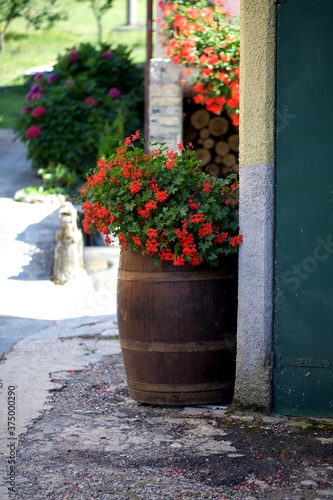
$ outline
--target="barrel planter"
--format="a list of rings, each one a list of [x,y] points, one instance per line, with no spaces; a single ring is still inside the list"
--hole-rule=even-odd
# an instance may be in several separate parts
[[[235,380],[237,287],[235,256],[225,260],[219,268],[207,266],[175,266],[168,261],[155,268],[150,258],[131,251],[123,251],[120,257],[117,288],[117,311],[120,341],[130,397],[137,402],[160,405],[179,405],[217,403],[226,404],[231,402]]]

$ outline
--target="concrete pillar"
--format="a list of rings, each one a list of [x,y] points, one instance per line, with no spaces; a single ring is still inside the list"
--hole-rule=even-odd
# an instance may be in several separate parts
[[[164,46],[162,45],[161,36],[159,35],[160,25],[159,23],[155,22],[154,27],[155,32],[154,35],[154,57],[157,58],[165,58],[166,56],[166,50]],[[155,15],[155,19],[162,19],[162,12],[158,2],[157,1],[154,7],[155,11],[154,13]]]
[[[236,383],[234,401],[235,407],[250,408],[268,412],[271,408],[272,392],[272,369],[271,362],[273,331],[273,245],[274,223],[274,154],[275,132],[274,126],[275,104],[275,82],[276,8],[271,0],[242,0],[240,17],[241,27],[241,72],[240,131],[240,231],[243,235],[243,243],[240,248],[239,259],[239,297]]]
[[[127,25],[128,25],[132,26],[137,24],[138,21],[137,16],[137,0],[127,0]]]

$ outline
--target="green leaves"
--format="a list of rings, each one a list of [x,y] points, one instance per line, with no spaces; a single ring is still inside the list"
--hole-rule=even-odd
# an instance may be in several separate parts
[[[5,33],[8,27],[13,20],[19,17],[23,18],[36,29],[43,28],[48,28],[58,21],[66,19],[66,12],[60,9],[61,3],[57,0],[45,0],[41,1],[35,0],[1,0],[0,7],[0,33]]]

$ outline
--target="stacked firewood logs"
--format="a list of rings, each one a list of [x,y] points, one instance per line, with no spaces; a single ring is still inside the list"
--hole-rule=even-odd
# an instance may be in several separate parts
[[[200,105],[196,105],[190,97],[183,98],[183,139],[184,143],[191,142],[197,154],[197,158],[201,160],[201,168],[215,177],[224,177],[233,172],[238,172],[239,166],[238,160],[239,142],[238,128],[234,127],[229,117],[225,113],[219,116],[209,112]]]

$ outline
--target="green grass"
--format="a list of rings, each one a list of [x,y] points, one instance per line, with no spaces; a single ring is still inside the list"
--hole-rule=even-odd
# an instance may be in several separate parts
[[[25,21],[18,19],[13,21],[6,36],[5,52],[0,55],[0,86],[18,85],[24,82],[24,72],[31,67],[53,63],[58,55],[62,54],[66,48],[70,48],[83,42],[97,43],[96,28],[96,23],[88,3],[76,2],[72,0],[67,0],[65,3],[68,14],[68,20],[56,24],[50,29],[46,31],[37,31],[26,27]],[[103,37],[104,41],[116,44],[123,44],[133,48],[132,55],[135,62],[144,62],[146,54],[146,31],[145,27],[146,13],[146,0],[138,0],[138,20],[141,25],[139,29],[119,29],[126,24],[126,0],[114,0],[114,6],[104,15],[103,22],[104,33]],[[2,109],[0,105],[0,115]]]
[[[15,87],[10,89],[1,91],[0,94],[0,128],[13,128],[15,122],[19,115],[21,109],[24,105],[25,96],[28,90],[20,87]]]

